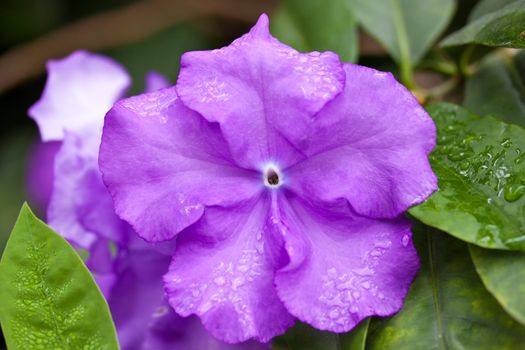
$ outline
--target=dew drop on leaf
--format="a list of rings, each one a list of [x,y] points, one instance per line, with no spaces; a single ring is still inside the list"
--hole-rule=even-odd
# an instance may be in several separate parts
[[[520,199],[525,193],[525,184],[519,183],[510,183],[505,187],[504,196],[505,200],[509,202],[514,202]]]

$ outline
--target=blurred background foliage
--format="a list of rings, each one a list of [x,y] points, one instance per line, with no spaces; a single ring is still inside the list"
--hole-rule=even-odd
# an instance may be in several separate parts
[[[270,15],[273,35],[300,50],[335,50],[344,60],[392,72],[424,103],[443,100],[463,104],[477,114],[491,114],[513,123],[525,125],[525,55],[502,49],[493,50],[473,44],[443,48],[439,43],[441,39],[485,15],[512,4],[521,4],[520,0],[193,0],[1,0],[0,5],[0,105],[2,109],[2,123],[0,129],[0,253],[3,249],[22,202],[28,199],[24,185],[27,159],[33,145],[38,138],[36,126],[27,116],[27,110],[39,97],[45,82],[45,60],[62,57],[77,49],[96,51],[113,57],[126,66],[134,80],[130,94],[140,93],[144,86],[144,75],[151,70],[166,75],[174,84],[178,73],[180,54],[191,50],[210,49],[225,45],[248,30],[262,11]],[[362,348],[368,323],[361,326],[357,336],[342,340],[336,335],[297,328],[276,341],[276,349],[304,348],[336,349],[339,344],[352,344],[350,348]],[[370,345],[374,349],[386,348],[384,327],[406,327],[413,320],[402,317],[388,325],[377,322],[369,327],[372,334],[383,331]],[[450,271],[462,264],[469,264],[468,278],[474,280],[481,293],[485,292],[471,265],[466,244],[452,243],[455,250],[467,252],[462,256],[469,261],[450,262]],[[461,44],[469,42],[467,32],[446,39]],[[522,252],[513,255],[515,269],[525,265]],[[486,252],[478,248],[470,248],[473,259],[481,259]],[[438,246],[451,239],[437,237]],[[416,293],[429,286],[415,284]],[[480,37],[470,42],[491,43]],[[517,6],[516,16],[524,16]],[[498,264],[498,256],[488,257]],[[419,240],[424,239],[428,233],[422,233]],[[446,253],[439,257],[447,261]],[[425,266],[423,273],[430,273]]]

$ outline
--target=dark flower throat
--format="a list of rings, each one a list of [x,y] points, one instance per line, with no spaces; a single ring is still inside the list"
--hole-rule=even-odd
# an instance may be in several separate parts
[[[278,185],[280,180],[279,177],[279,176],[275,170],[271,169],[267,172],[267,180],[268,184],[274,186]]]

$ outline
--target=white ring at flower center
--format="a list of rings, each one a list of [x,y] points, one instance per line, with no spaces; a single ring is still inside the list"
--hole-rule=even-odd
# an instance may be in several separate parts
[[[269,188],[277,188],[281,186],[283,182],[283,177],[281,172],[278,167],[273,164],[269,164],[264,167],[263,173],[263,177],[264,185]]]

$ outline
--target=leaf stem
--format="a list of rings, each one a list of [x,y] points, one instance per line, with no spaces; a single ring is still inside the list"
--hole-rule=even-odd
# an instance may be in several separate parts
[[[412,63],[410,53],[410,46],[405,25],[403,16],[400,5],[399,0],[391,0],[391,5],[393,9],[394,25],[398,42],[400,53],[400,68],[401,80],[408,89],[413,90],[416,86],[413,78]]]
[[[419,69],[428,69],[445,75],[454,76],[458,75],[458,69],[456,63],[449,60],[423,60],[418,66]]]
[[[513,55],[507,56],[503,56],[507,59],[504,59],[503,61],[508,71],[511,81],[516,89],[519,93],[519,96],[521,96],[525,98],[525,86],[521,78],[520,73],[516,67],[516,65],[514,61],[514,55],[515,55],[517,51],[511,51]],[[503,51],[506,52],[508,51]]]
[[[446,95],[457,87],[458,83],[460,82],[460,78],[457,76],[453,76],[444,82],[438,85],[424,91],[426,96],[432,98],[441,98]]]
[[[459,66],[460,71],[463,76],[467,77],[473,74],[473,70],[469,65],[469,63],[474,52],[476,47],[473,43],[465,49],[461,55],[460,59]]]

